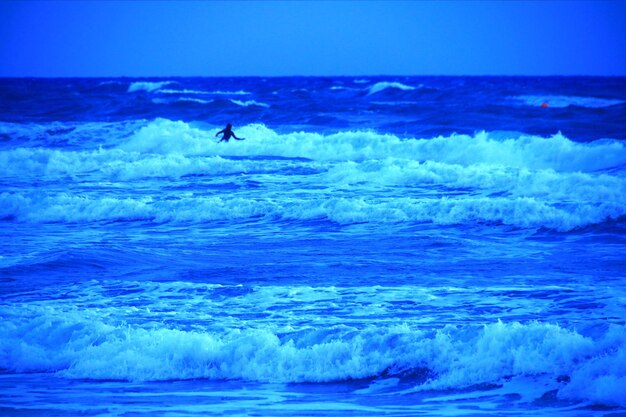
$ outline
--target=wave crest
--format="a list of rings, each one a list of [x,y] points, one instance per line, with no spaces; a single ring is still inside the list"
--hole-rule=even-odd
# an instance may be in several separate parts
[[[138,81],[130,84],[128,88],[128,92],[135,92],[142,91],[153,92],[158,90],[168,85],[177,83],[173,81],[162,81],[156,82],[142,81]]]
[[[390,82],[384,81],[386,82],[379,82],[373,85],[369,89],[369,95],[375,94],[388,89],[395,89],[404,91],[408,91],[415,90],[415,87],[403,84],[399,82]]]
[[[183,122],[158,119],[139,130],[119,147],[123,149],[141,152],[194,154],[218,153],[224,155],[270,155],[286,157],[300,157],[323,161],[380,159],[391,157],[421,161],[433,161],[463,165],[484,164],[533,169],[553,169],[559,171],[594,171],[626,165],[626,147],[620,141],[604,140],[587,143],[574,142],[560,134],[548,138],[526,135],[515,136],[511,135],[503,136],[487,132],[479,132],[474,135],[461,135],[441,136],[429,139],[403,139],[398,136],[367,131],[343,131],[327,135],[303,132],[279,133],[263,125],[253,124],[235,128],[237,133],[248,139],[234,146],[214,145],[214,130],[206,131]]]
[[[16,321],[4,320],[0,325],[4,337],[0,341],[0,367],[13,372],[55,372],[65,377],[102,380],[107,379],[141,381],[184,379],[238,379],[267,382],[325,382],[369,378],[388,377],[395,373],[422,376],[413,380],[415,391],[467,388],[478,384],[505,383],[513,376],[551,376],[549,383],[561,398],[598,401],[607,404],[626,405],[626,395],[620,388],[626,381],[626,338],[623,326],[612,325],[597,341],[557,325],[534,322],[526,324],[497,322],[480,327],[461,327],[449,326],[433,331],[423,331],[404,325],[385,327],[370,326],[362,329],[343,326],[325,330],[309,330],[280,333],[262,328],[217,332],[189,331],[159,327],[138,327],[104,322],[75,313],[60,315],[48,311],[42,315]],[[572,379],[564,386],[557,379],[564,375]]]
[[[45,223],[54,222],[148,221],[158,223],[179,223],[245,219],[313,220],[326,220],[341,224],[366,223],[382,224],[389,223],[430,223],[447,225],[491,223],[526,228],[545,228],[562,231],[567,231],[612,220],[618,220],[626,216],[626,205],[618,203],[574,203],[567,206],[552,205],[537,199],[525,197],[509,198],[478,197],[427,199],[398,198],[387,201],[368,200],[357,198],[333,198],[321,200],[284,200],[241,198],[203,197],[185,197],[160,200],[149,197],[139,199],[106,197],[100,198],[63,194],[43,198],[15,193],[1,193],[0,198],[0,219],[14,219],[25,222]]]

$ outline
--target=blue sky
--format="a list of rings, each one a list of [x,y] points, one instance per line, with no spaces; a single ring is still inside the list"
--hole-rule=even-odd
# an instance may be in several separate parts
[[[10,1],[0,2],[0,76],[201,76],[366,75],[626,75],[626,1],[617,0],[561,1],[286,1],[195,1],[191,2],[177,1]]]

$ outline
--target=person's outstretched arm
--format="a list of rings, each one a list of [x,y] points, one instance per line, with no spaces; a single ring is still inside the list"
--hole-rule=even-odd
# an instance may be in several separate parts
[[[216,133],[215,137],[216,135],[216,137],[220,134],[224,133],[225,131],[225,129],[222,130]]]

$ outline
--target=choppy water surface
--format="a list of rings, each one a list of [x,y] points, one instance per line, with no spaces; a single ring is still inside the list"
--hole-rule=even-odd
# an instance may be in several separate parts
[[[510,415],[617,416],[626,412],[626,86],[623,78],[380,78],[14,79],[0,80],[0,259],[0,414],[13,415],[395,415]],[[243,141],[217,142],[215,135],[229,121]]]

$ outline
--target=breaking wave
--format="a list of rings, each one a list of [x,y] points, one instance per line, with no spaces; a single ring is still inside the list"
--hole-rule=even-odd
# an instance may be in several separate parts
[[[9,372],[47,372],[70,378],[105,380],[156,381],[187,379],[235,379],[266,382],[326,382],[373,378],[409,378],[416,390],[462,389],[480,384],[505,384],[515,377],[548,376],[548,387],[557,390],[559,398],[592,401],[607,404],[626,405],[626,394],[621,388],[626,384],[626,332],[622,326],[613,325],[602,335],[594,339],[554,324],[539,323],[498,322],[481,326],[451,326],[429,331],[418,330],[406,325],[354,327],[336,326],[332,328],[277,332],[264,327],[222,331],[182,330],[155,325],[142,327],[104,321],[80,312],[58,314],[51,308],[33,317],[1,321],[0,328],[4,337],[0,340],[0,367]]]
[[[547,138],[529,135],[510,136],[503,138],[487,132],[480,132],[473,135],[461,135],[441,136],[429,139],[405,139],[389,134],[380,134],[370,131],[344,131],[327,135],[305,132],[279,133],[262,125],[250,124],[236,129],[247,140],[234,147],[214,143],[214,130],[207,131],[182,122],[158,119],[137,131],[133,136],[119,145],[120,149],[145,153],[216,154],[225,155],[268,155],[307,158],[321,161],[379,159],[389,157],[405,158],[421,161],[433,161],[464,165],[484,164],[533,169],[553,169],[557,171],[578,171],[589,172],[626,165],[626,149],[621,141],[605,140],[586,143],[574,142],[560,134]]]
[[[158,223],[172,222],[179,223],[245,219],[264,220],[327,220],[341,224],[364,223],[431,223],[447,225],[492,223],[527,228],[544,228],[565,231],[613,220],[618,220],[626,216],[626,206],[623,202],[550,204],[539,199],[526,197],[506,198],[491,197],[437,198],[398,198],[387,201],[370,200],[358,198],[335,198],[299,200],[266,198],[262,199],[211,197],[186,197],[159,199],[154,197],[134,198],[118,198],[112,197],[96,198],[66,193],[43,197],[18,193],[1,193],[0,198],[0,219],[14,219],[24,222],[67,222],[72,223],[109,221],[146,221]]]

